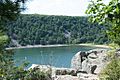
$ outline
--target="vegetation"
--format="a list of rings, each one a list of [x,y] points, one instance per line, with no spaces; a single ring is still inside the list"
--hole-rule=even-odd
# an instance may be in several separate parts
[[[107,23],[107,26],[109,26],[109,29],[106,31],[109,37],[113,43],[117,44],[118,47],[120,46],[120,0],[111,0],[107,3],[109,4],[103,2],[103,0],[91,0],[91,4],[90,2],[87,12],[86,10],[86,13],[91,15],[89,19],[93,22],[100,22],[98,23],[103,24]],[[113,50],[112,50],[110,51],[108,55],[111,59],[111,61],[102,72],[102,78],[100,77],[101,80],[119,80],[120,78],[120,61],[117,55],[116,50],[114,50],[114,49],[118,48],[117,47],[114,45]]]
[[[6,45],[8,44],[10,40],[8,36],[6,34],[7,30],[5,26],[6,21],[7,21],[15,19],[24,8],[25,7],[21,7],[22,2],[24,5],[25,1],[26,0],[0,0],[0,80],[30,80],[35,80],[33,79],[32,78],[32,76],[31,77],[30,79],[29,74],[31,74],[31,73],[30,70],[27,71],[23,69],[27,66],[27,63],[23,63],[23,65],[19,66],[18,67],[14,65],[14,61],[12,56],[14,55],[12,51],[9,51],[5,50]],[[31,75],[33,75],[34,77],[34,75],[38,75],[41,74],[41,76],[38,76],[37,79],[35,79],[36,80],[49,80],[44,78],[47,78],[43,76],[45,76],[45,73],[43,74],[44,73],[39,71],[39,73],[36,72],[34,71],[31,72],[34,73],[34,72],[36,73]],[[44,77],[41,77],[42,76]]]
[[[115,43],[119,45],[120,45],[120,0],[110,0],[108,3],[108,4],[103,3],[103,0],[91,0],[91,2],[88,7],[88,10],[86,10],[86,13],[92,15],[91,17],[90,15],[90,20],[93,22],[97,22],[101,24],[105,24],[107,23],[106,27],[107,26],[110,26],[110,28],[106,31],[110,39]]]
[[[5,47],[9,41],[9,39],[7,35],[5,35],[6,30],[4,24],[5,26],[5,21],[8,19],[9,20],[13,19],[16,15],[17,17],[17,15],[21,9],[20,8],[20,4],[25,0],[19,0],[19,1],[17,0],[14,2],[10,0],[1,0],[0,3],[0,80],[13,80],[21,78],[21,75],[16,72],[22,72],[23,70],[18,69],[18,67],[13,66],[14,64],[12,57],[12,55],[13,55],[11,51],[7,51],[6,52]]]
[[[20,15],[16,21],[9,22],[7,25],[8,31],[9,29],[8,34],[11,38],[11,39],[16,40],[19,44],[23,46],[30,45],[35,45],[40,44],[44,45],[49,44],[68,44],[85,43],[95,43],[99,44],[108,43],[109,41],[107,37],[105,32],[106,28],[107,27],[103,27],[103,25],[98,25],[97,23],[93,24],[89,23],[87,17],[79,17],[61,16],[48,16],[44,15],[30,14],[23,14],[25,15]],[[14,46],[12,43],[10,46]]]
[[[44,72],[37,68],[33,68],[35,69],[30,69],[26,75],[24,79],[27,80],[52,80],[51,77],[51,71]]]
[[[101,73],[100,78],[102,80],[119,80],[120,78],[120,59],[113,59],[106,67]]]

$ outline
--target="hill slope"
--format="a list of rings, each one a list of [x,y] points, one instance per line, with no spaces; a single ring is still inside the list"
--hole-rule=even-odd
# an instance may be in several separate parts
[[[100,44],[102,43],[106,43],[108,39],[107,38],[106,34],[104,33],[105,29],[106,28],[97,24],[92,24],[88,22],[88,18],[86,17],[79,17],[61,16],[48,16],[44,15],[30,14],[23,14],[25,15],[20,15],[16,21],[9,22],[7,25],[8,31],[8,35],[12,38],[10,39],[16,40],[19,44],[23,46],[28,45],[32,45],[43,44],[41,45],[50,44],[65,44],[82,43],[88,43],[88,42],[92,43],[96,43]]]

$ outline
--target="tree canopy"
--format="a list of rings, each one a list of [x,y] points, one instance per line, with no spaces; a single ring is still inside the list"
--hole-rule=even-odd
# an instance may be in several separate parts
[[[21,7],[21,3],[23,3],[24,4],[26,0],[0,0],[0,80],[51,80],[51,75],[47,73],[41,72],[42,71],[37,69],[29,70],[24,70],[24,69],[27,65],[29,63],[26,63],[22,62],[24,63],[20,66],[15,66],[15,63],[13,59],[13,52],[10,50],[6,50],[5,48],[7,44],[8,46],[8,43],[10,40],[8,36],[6,35],[7,30],[5,26],[6,23],[16,18],[17,16],[18,18],[18,16],[22,9],[23,11],[24,9],[24,7]]]
[[[106,31],[109,37],[112,41],[120,46],[120,0],[109,0],[109,2],[108,3],[104,3],[104,0],[91,0],[87,10],[86,9],[86,13],[90,15],[90,17],[89,15],[91,21],[94,22],[99,22],[101,24],[105,24],[107,23],[106,27],[107,26],[109,26],[109,29]],[[119,80],[120,78],[120,60],[116,56],[117,53],[115,49],[114,53],[113,51],[112,54],[113,57],[109,63],[105,68],[102,73],[102,77],[101,80],[105,79],[106,80]]]
[[[107,24],[105,23],[109,24],[109,28],[110,27],[108,31],[107,32],[109,36],[110,40],[111,38],[113,42],[119,44],[120,46],[120,0],[109,0],[109,1],[108,3],[104,3],[104,1],[102,0],[91,0],[87,10],[86,9],[86,13],[90,15],[90,20],[93,22],[99,22],[101,24]]]
[[[7,26],[8,32],[8,36],[9,34],[10,38],[16,41],[21,45],[23,46],[30,45],[36,45],[43,44],[41,45],[50,44],[71,44],[88,43],[94,43],[99,44],[108,43],[108,39],[105,33],[106,27],[103,26],[105,25],[100,25],[96,23],[92,24],[93,23],[88,22],[88,17],[79,17],[61,16],[53,16],[33,14],[22,14],[24,15],[20,15],[15,21],[8,22]],[[14,46],[12,42],[10,45],[10,46]]]
[[[10,20],[15,18],[21,11],[25,9],[22,5],[24,5],[24,3],[27,1],[25,0],[0,0],[0,21],[6,19]],[[22,2],[23,4],[21,5]]]
[[[23,3],[24,0],[14,0],[16,1],[12,0],[0,0],[0,80],[15,80],[21,78],[22,78],[22,77],[24,74],[24,69],[22,68],[15,67],[14,64],[12,56],[13,55],[12,51],[6,51],[5,48],[6,44],[8,43],[9,39],[5,32],[5,24],[6,22],[4,21],[8,20],[12,20],[13,19],[20,13],[21,9],[20,4]],[[18,75],[16,74],[21,73]]]

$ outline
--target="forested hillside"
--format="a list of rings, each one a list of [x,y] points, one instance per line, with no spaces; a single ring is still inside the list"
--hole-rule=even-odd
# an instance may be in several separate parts
[[[10,22],[7,25],[8,30],[8,34],[12,40],[17,41],[20,45],[24,46],[29,45],[36,45],[40,44],[44,45],[49,44],[68,44],[85,43],[96,43],[98,44],[107,43],[108,41],[107,37],[104,31],[105,31],[105,27],[101,26],[97,24],[92,24],[88,22],[88,18],[86,17],[79,17],[61,16],[48,16],[44,15],[30,14],[23,14],[25,15],[20,15],[17,20]],[[13,44],[10,45],[13,46]]]

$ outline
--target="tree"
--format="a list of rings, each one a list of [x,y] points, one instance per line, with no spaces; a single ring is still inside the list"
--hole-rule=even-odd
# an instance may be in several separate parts
[[[119,46],[120,44],[120,0],[110,0],[108,3],[104,3],[103,0],[91,0],[91,3],[89,5],[87,10],[86,11],[87,14],[90,14],[90,16],[89,16],[91,21],[94,22],[98,22],[100,24],[104,24],[109,27],[107,31],[105,32],[107,32],[109,37],[113,42],[118,44]],[[110,63],[106,66],[102,73],[103,73],[102,75],[104,79],[105,80],[119,80],[120,78],[120,63],[119,59],[116,58],[114,54],[116,53],[114,52],[113,54],[114,56]],[[101,80],[103,80],[102,78]]]
[[[11,51],[9,51],[5,50],[5,47],[9,41],[9,39],[5,32],[6,29],[4,25],[7,20],[11,20],[15,18],[21,11],[23,9],[20,4],[23,3],[24,5],[25,1],[26,0],[14,0],[16,1],[12,0],[0,0],[0,80],[14,80],[22,78],[20,79],[22,79],[24,75],[25,72],[23,68],[14,66],[14,61],[13,63],[12,55],[13,55]]]
[[[118,44],[119,46],[120,44],[120,0],[111,0],[107,3],[103,2],[103,0],[91,0],[87,10],[86,9],[86,13],[90,15],[90,20],[93,22],[97,22],[101,24],[108,24],[105,26],[109,26],[108,31],[106,31],[109,37],[113,42]]]
[[[107,43],[107,37],[103,37],[107,34],[102,33],[106,30],[103,26],[96,24],[92,24],[89,22],[87,17],[79,17],[61,16],[51,16],[31,14],[22,14],[14,21],[8,22],[7,26],[6,26],[8,30],[7,32],[11,39],[12,39],[16,40],[19,44],[23,46],[27,45],[31,45],[48,44],[46,45],[53,44],[72,44],[87,43],[91,43],[95,40],[97,39],[97,42],[96,40],[95,44],[99,43],[104,44],[102,43]],[[17,45],[11,42],[12,46],[16,46]],[[11,46],[10,44],[9,47]],[[58,24],[59,23],[61,24]]]
[[[24,3],[25,5],[26,0],[0,0],[0,32],[4,32],[6,29],[4,25],[7,19],[8,20],[12,20],[16,18],[22,10],[25,10]],[[22,6],[21,4],[22,2]]]
[[[5,50],[5,47],[10,40],[9,39],[7,35],[6,34],[6,28],[4,24],[6,23],[6,21],[15,19],[19,14],[23,9],[24,11],[24,7],[21,7],[21,3],[23,3],[23,6],[26,0],[0,0],[0,80],[51,80],[50,75],[46,74],[48,73],[41,72],[41,71],[37,69],[36,71],[36,69],[30,70],[24,70],[24,66],[25,68],[28,64],[29,63],[24,63],[20,66],[18,66],[18,67],[14,65],[14,62],[12,56],[13,55],[12,51],[8,50]]]

